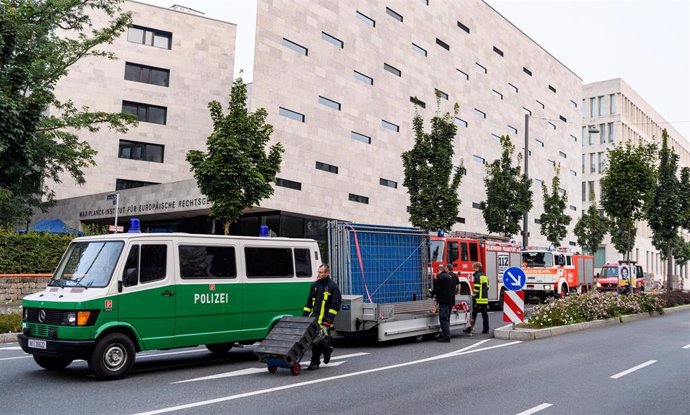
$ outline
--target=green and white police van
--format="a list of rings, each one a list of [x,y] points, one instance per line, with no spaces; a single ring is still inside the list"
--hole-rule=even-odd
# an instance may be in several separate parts
[[[315,279],[320,262],[318,246],[314,240],[304,239],[202,235],[175,233],[163,234],[125,233],[77,238],[72,241],[45,290],[24,298],[22,333],[17,337],[22,349],[32,355],[38,365],[49,370],[63,370],[75,359],[84,359],[98,379],[106,380],[123,378],[133,365],[136,352],[155,349],[166,349],[204,345],[213,353],[227,353],[235,343],[250,343],[263,339],[280,317],[301,314],[310,285]]]

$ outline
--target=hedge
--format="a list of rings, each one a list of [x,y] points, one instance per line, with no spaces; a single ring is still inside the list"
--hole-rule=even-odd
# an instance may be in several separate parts
[[[31,233],[20,234],[10,231],[0,230],[0,274],[19,274],[52,273],[55,269],[60,259],[74,235],[62,235],[42,233]]]
[[[22,316],[20,313],[13,313],[9,314],[0,314],[0,333],[9,333],[18,332],[21,330]]]

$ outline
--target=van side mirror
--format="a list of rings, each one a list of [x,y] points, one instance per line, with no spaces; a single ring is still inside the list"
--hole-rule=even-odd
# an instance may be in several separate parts
[[[601,275],[597,272],[595,276],[597,278],[601,277],[599,276]]]

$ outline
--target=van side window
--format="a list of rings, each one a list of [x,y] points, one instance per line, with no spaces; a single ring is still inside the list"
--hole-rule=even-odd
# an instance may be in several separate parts
[[[235,251],[234,247],[220,246],[206,246],[180,245],[179,249],[180,275],[182,279],[199,279],[222,278],[236,278],[237,274],[236,267]]]
[[[478,247],[476,243],[471,243],[470,245],[469,243],[470,255],[470,261],[479,261],[479,258]]]
[[[130,249],[129,254],[126,261],[123,273],[123,285],[127,287],[137,285],[138,283],[139,271],[138,273],[139,265],[139,245],[132,245]]]
[[[244,249],[247,273],[247,277],[252,278],[289,278],[294,276],[293,265],[293,256],[291,248],[269,248],[245,247]]]
[[[461,243],[461,261],[468,261],[468,252],[467,243]]]
[[[312,273],[312,269],[310,256],[310,252],[308,249],[304,249],[294,248],[295,268],[297,277],[311,277]]]
[[[163,279],[167,276],[167,245],[141,245],[140,266],[140,283],[145,283]]]

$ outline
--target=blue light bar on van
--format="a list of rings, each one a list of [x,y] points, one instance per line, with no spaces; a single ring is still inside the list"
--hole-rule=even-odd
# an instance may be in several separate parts
[[[269,237],[270,235],[269,227],[265,225],[261,225],[260,228],[259,236],[262,237]]]
[[[138,218],[130,218],[130,223],[128,231],[128,233],[141,233],[140,226],[140,222]]]

